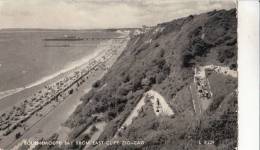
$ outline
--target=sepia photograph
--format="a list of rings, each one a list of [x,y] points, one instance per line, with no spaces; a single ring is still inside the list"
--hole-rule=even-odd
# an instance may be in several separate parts
[[[0,150],[234,150],[238,149],[238,37],[237,0],[232,0],[18,0],[0,0]]]

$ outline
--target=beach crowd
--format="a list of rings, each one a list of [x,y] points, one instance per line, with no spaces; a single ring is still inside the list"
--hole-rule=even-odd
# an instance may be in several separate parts
[[[1,114],[0,115],[0,136],[6,136],[13,132],[13,131],[19,127],[23,129],[24,131],[31,127],[24,123],[29,119],[33,117],[38,119],[38,120],[48,113],[51,109],[64,100],[70,95],[74,93],[88,78],[91,73],[100,69],[107,70],[106,62],[111,59],[115,55],[117,55],[117,50],[121,48],[122,50],[122,43],[126,41],[122,40],[115,42],[107,47],[106,51],[101,51],[96,57],[92,59],[86,64],[81,65],[76,67],[71,71],[67,73],[61,74],[59,78],[50,84],[46,85],[40,90],[29,97],[21,101],[21,103],[11,108],[7,111]]]

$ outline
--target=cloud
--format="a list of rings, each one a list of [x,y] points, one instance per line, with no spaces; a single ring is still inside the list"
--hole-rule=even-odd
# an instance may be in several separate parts
[[[189,15],[190,14],[199,13],[215,9],[227,8],[235,7],[233,0],[159,0],[161,1],[155,0],[18,0],[0,0],[0,19],[1,21],[0,28],[18,28],[16,27],[25,28],[100,28],[123,27],[139,27],[144,24],[149,25],[154,25],[158,23]]]

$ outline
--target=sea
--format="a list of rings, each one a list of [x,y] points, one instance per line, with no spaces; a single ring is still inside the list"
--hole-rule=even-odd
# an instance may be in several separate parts
[[[121,35],[116,32],[108,30],[63,30],[23,29],[9,29],[7,30],[0,30],[0,92],[10,91],[43,82],[49,79],[56,74],[76,65],[81,60],[95,53],[97,47],[100,43],[112,38],[118,37]],[[45,39],[55,39],[64,38],[66,37],[81,38],[84,40],[66,40],[62,41],[48,40]]]

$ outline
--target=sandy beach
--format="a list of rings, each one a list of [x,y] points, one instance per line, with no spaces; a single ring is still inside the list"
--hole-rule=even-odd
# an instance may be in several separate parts
[[[23,133],[21,139],[35,138],[45,137],[61,128],[60,124],[65,121],[79,103],[80,98],[91,86],[97,79],[101,78],[106,71],[108,67],[110,67],[122,51],[126,45],[127,41],[126,39],[116,41],[110,40],[99,45],[98,50],[94,54],[72,64],[65,69],[56,74],[49,76],[18,90],[17,91],[21,93],[29,89],[33,89],[35,87],[40,87],[40,85],[44,84],[44,88],[38,91],[33,96],[27,97],[24,101],[18,100],[12,102],[16,104],[15,108],[13,104],[7,103],[1,117],[1,128],[2,128],[1,134],[5,137],[0,141],[1,145],[11,145],[5,140],[11,141],[15,132]],[[11,127],[8,122],[2,120],[7,120],[6,115],[13,120]],[[21,120],[16,117],[12,117],[13,113],[19,116],[23,116],[26,118]],[[52,128],[48,128],[47,122],[52,125]],[[52,80],[51,84],[46,86],[48,81]],[[55,116],[61,119],[54,119]],[[63,113],[65,108],[67,113]],[[24,131],[20,129],[21,126],[24,130]],[[16,112],[18,108],[20,112]],[[17,139],[16,142],[10,142],[13,143],[17,143]],[[39,132],[38,129],[42,129]],[[53,120],[55,121],[53,125]]]
[[[67,65],[61,70],[51,75],[44,77],[37,81],[29,84],[23,87],[21,87],[4,91],[0,92],[0,100],[8,96],[15,94],[24,90],[27,89],[37,86],[50,80],[63,74],[69,72],[67,71],[72,71],[72,70],[77,68],[82,65],[87,63],[88,62],[92,59],[98,56],[98,54],[108,48],[106,47],[112,44],[111,42],[112,42],[111,40],[99,44],[92,54],[89,55],[84,57],[79,60],[72,62],[68,65]]]

